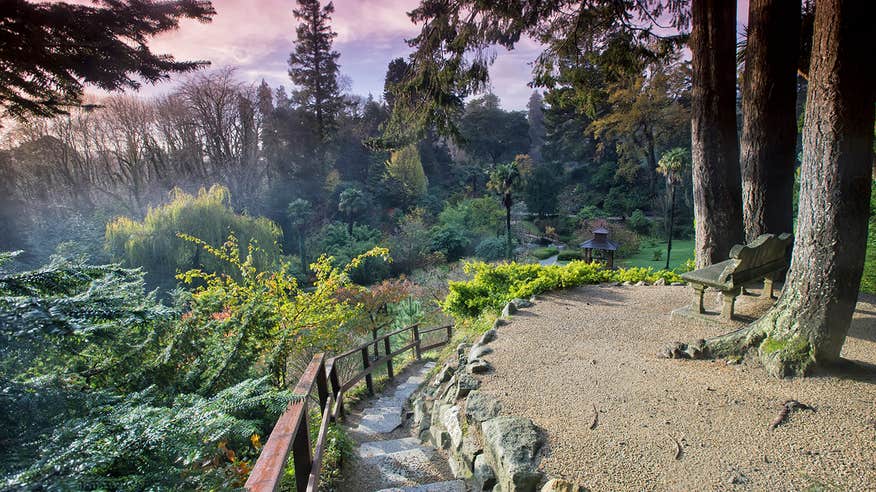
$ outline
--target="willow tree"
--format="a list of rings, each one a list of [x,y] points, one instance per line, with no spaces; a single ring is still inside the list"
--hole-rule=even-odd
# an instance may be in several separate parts
[[[798,222],[791,265],[780,299],[762,318],[743,329],[690,346],[677,347],[674,355],[723,357],[741,354],[755,347],[768,372],[776,376],[803,375],[815,367],[839,361],[857,299],[866,250],[870,192],[872,182],[874,106],[876,102],[876,71],[873,66],[869,29],[874,13],[874,3],[854,0],[818,0],[816,7],[807,99],[807,114],[803,132],[803,157]]]

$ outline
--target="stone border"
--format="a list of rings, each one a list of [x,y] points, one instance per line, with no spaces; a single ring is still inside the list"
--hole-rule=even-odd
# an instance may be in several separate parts
[[[482,382],[475,376],[493,372],[493,367],[482,358],[495,350],[488,345],[499,337],[498,328],[509,323],[509,318],[520,309],[533,306],[535,297],[529,300],[515,299],[506,304],[492,328],[484,333],[474,345],[460,344],[451,360],[445,361],[440,371],[412,397],[413,428],[421,441],[446,451],[451,469],[455,477],[464,479],[473,491],[536,491],[546,477],[538,468],[546,441],[545,431],[539,428],[528,418],[501,415],[502,403],[478,389]],[[585,488],[568,482],[554,479],[547,482],[542,492],[584,492]]]

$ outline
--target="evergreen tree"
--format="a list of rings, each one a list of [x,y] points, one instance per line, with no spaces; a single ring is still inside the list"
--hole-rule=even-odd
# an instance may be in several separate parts
[[[542,149],[545,143],[546,133],[544,109],[543,99],[541,95],[538,91],[533,91],[528,102],[527,107],[528,113],[527,117],[529,124],[530,148],[529,155],[535,163],[541,163],[542,159]]]
[[[168,74],[195,70],[209,63],[204,61],[178,62],[171,55],[153,53],[148,46],[148,38],[176,29],[180,19],[187,18],[209,23],[215,12],[210,2],[201,0],[93,2],[96,5],[77,5],[61,2],[34,2],[19,0],[3,2],[0,22],[0,103],[6,115],[22,119],[31,116],[51,116],[65,113],[68,108],[81,104],[85,83],[110,91],[139,88],[143,80],[151,83],[168,78]]]
[[[332,41],[338,34],[332,30],[330,23],[334,7],[332,1],[322,7],[319,0],[298,0],[299,7],[292,12],[299,23],[296,31],[297,39],[289,59],[289,74],[292,81],[297,87],[293,97],[313,117],[317,134],[324,141],[334,128],[336,117],[342,106],[342,99],[338,82],[339,68],[338,61],[340,54],[332,49]]]
[[[412,144],[391,153],[390,159],[386,163],[387,171],[387,175],[399,183],[407,196],[414,199],[418,199],[425,195],[428,187],[428,180],[424,172],[420,155],[417,145]]]

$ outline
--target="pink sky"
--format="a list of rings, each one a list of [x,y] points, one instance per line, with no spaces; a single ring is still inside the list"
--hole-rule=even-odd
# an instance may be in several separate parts
[[[172,53],[179,59],[200,59],[212,61],[212,67],[237,66],[241,77],[255,82],[265,79],[273,88],[282,85],[292,88],[287,73],[287,60],[295,35],[295,22],[292,15],[295,0],[212,0],[218,13],[210,24],[184,21],[179,30],[157,38],[151,44],[157,51]],[[417,35],[418,29],[405,14],[419,4],[419,0],[335,0],[334,28],[338,35],[334,46],[340,53],[341,72],[351,79],[351,92],[363,95],[371,93],[376,97],[381,96],[386,66],[391,59],[407,55],[410,51],[403,39]],[[530,78],[530,62],[540,53],[537,44],[525,40],[512,52],[497,48],[497,61],[491,68],[492,88],[507,109],[523,109],[532,90],[526,85]],[[141,93],[152,94],[167,90],[171,82],[154,87],[145,86]],[[743,20],[746,16],[748,0],[739,0],[738,11]]]

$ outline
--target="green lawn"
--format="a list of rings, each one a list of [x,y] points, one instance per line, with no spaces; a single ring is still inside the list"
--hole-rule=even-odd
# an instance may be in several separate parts
[[[617,260],[618,266],[629,267],[653,267],[655,270],[664,268],[666,257],[666,241],[653,241],[643,240],[641,244],[640,251],[636,254],[630,257]],[[673,240],[670,261],[670,269],[674,269],[683,265],[683,263],[694,256],[694,240]],[[660,250],[661,254],[659,262],[653,259],[653,251],[656,249]]]

